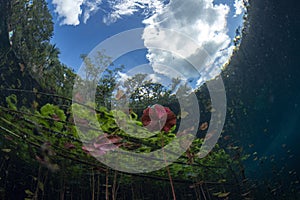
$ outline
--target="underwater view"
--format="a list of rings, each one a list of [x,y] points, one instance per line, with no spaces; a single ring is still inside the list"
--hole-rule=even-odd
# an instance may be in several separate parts
[[[294,0],[281,1],[275,0],[0,0],[0,200],[177,200],[261,200],[295,200],[300,199],[300,78],[299,62],[300,4]]]

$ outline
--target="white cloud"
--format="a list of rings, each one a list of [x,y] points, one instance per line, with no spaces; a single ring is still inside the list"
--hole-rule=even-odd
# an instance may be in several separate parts
[[[91,1],[86,1],[85,4],[86,7],[84,11],[84,17],[83,22],[86,23],[88,19],[89,19],[91,15],[95,13],[100,9],[100,5],[102,4],[102,0],[95,0]]]
[[[118,71],[119,78],[118,82],[122,83],[127,80],[131,78],[132,76],[129,75],[125,73],[119,72]]]
[[[231,40],[227,33],[227,16],[229,12],[229,6],[225,5],[214,5],[211,0],[171,0],[170,3],[159,12],[144,21],[146,25],[143,37],[145,41],[145,46],[149,48],[147,57],[152,65],[154,71],[169,76],[174,76],[168,69],[161,67],[161,64],[169,66],[180,73],[187,78],[201,78],[199,84],[214,77],[219,74],[224,60],[228,60],[231,54],[228,49],[230,45]],[[162,46],[166,46],[169,50],[174,51],[180,54],[179,56],[162,50],[152,49],[153,41],[157,41]],[[175,32],[164,35],[163,29],[171,29],[187,36],[186,37],[181,36]],[[191,45],[186,38],[187,37],[195,41],[199,45]],[[195,67],[184,60],[190,60],[197,64]],[[211,60],[213,65],[209,65]]]
[[[232,48],[231,39],[228,34],[227,17],[230,10],[230,6],[222,4],[214,4],[212,0],[170,0],[167,5],[163,4],[168,0],[107,0],[106,2],[110,8],[106,10],[107,14],[102,21],[107,24],[113,23],[124,16],[130,16],[138,12],[144,14],[145,18],[143,22],[146,26],[143,36],[145,46],[148,50],[147,57],[154,72],[173,78],[180,75],[185,81],[191,78],[197,78],[199,85],[219,74],[224,63],[228,61],[232,53]],[[90,16],[99,10],[103,0],[51,0],[56,7],[55,11],[63,19],[61,24],[76,25],[80,24],[80,17],[83,16],[83,22],[86,23]],[[233,7],[236,15],[242,14],[244,10],[243,0],[235,0]],[[151,48],[153,41],[157,41],[162,45],[167,47],[166,49],[173,50],[180,55],[175,55],[169,52]],[[185,35],[184,37],[174,33],[164,35],[163,29],[170,29]],[[194,41],[198,46],[192,45],[186,41],[187,37]],[[190,60],[197,65],[190,64],[185,60]],[[150,78],[154,79],[154,75]]]
[[[133,14],[138,11],[143,11],[146,16],[158,12],[162,9],[164,4],[161,0],[108,0],[108,4],[109,3],[112,10],[107,16],[103,19],[104,23],[108,24],[113,23],[119,19],[123,16],[128,16]]]
[[[81,5],[83,4],[84,0],[52,0],[52,4],[55,5],[55,12],[60,16],[58,17],[63,18],[61,25],[78,25],[80,24],[79,17],[82,13]]]
[[[102,2],[102,0],[52,0],[52,3],[55,7],[55,11],[62,20],[60,24],[63,25],[79,25],[80,23],[80,18],[83,13],[83,21],[85,24],[90,17],[90,15],[98,11]]]
[[[83,21],[85,24],[92,14],[96,13],[100,9],[100,5],[104,2],[101,0],[52,0],[52,4],[55,5],[55,11],[59,16],[62,20],[61,25],[80,25],[80,18],[83,13]],[[108,15],[103,18],[103,22],[107,24],[113,23],[119,19],[123,16],[133,15],[136,11],[142,11],[147,16],[157,12],[162,9],[163,5],[162,1],[158,0],[106,0],[110,7],[110,10],[108,11]]]
[[[245,8],[244,4],[244,0],[235,0],[234,2],[235,12],[234,18],[235,17],[242,14],[244,12]]]

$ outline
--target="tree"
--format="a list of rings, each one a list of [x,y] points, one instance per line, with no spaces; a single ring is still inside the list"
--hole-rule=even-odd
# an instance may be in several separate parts
[[[106,51],[98,51],[94,57],[87,56],[86,54],[82,54],[81,57],[83,59],[85,68],[81,78],[87,88],[93,88],[96,86],[95,102],[96,100],[97,107],[102,106],[109,108],[111,104],[112,94],[114,90],[117,83],[119,77],[119,73],[123,70],[124,66],[119,66],[115,67],[112,62],[110,57],[104,53]]]
[[[11,1],[4,0],[0,0],[0,42],[1,50],[0,48],[1,58],[1,62],[3,62],[3,59],[8,51],[10,46],[9,39],[8,20]]]
[[[172,93],[171,89],[162,85],[163,84],[153,82],[152,80],[147,78],[147,74],[137,74],[125,80],[122,80],[122,84],[118,85],[124,89],[124,94],[129,102],[129,107],[135,112],[141,115],[142,111],[149,106],[157,104],[168,106],[176,101],[175,97]]]
[[[45,0],[37,0],[33,1],[27,0],[1,0],[0,8],[1,24],[0,28],[1,54],[1,66],[6,65],[12,66],[13,64],[16,67],[21,64],[22,66],[22,71],[27,71],[31,74],[41,76],[42,72],[48,66],[47,57],[49,57],[50,40],[53,33],[53,26],[52,17],[49,11]]]
[[[44,69],[48,66],[47,59],[51,51],[49,51],[50,41],[53,34],[53,26],[52,17],[48,9],[47,4],[45,0],[27,1],[29,0],[16,0],[11,2],[11,14],[8,18],[8,22],[9,30],[13,32],[11,44],[13,50],[18,58],[20,58],[29,69],[32,74],[41,76]]]
[[[54,45],[49,42],[53,34],[53,26],[52,17],[49,11],[45,0],[0,0],[0,40],[1,44],[0,51],[0,72],[1,76],[0,88],[11,88],[16,89],[41,91],[71,97],[71,92],[73,85],[75,74],[67,67],[59,62],[59,49]],[[36,97],[33,96],[29,98],[27,94],[22,95],[23,103],[30,104]],[[52,101],[48,98],[44,101]]]

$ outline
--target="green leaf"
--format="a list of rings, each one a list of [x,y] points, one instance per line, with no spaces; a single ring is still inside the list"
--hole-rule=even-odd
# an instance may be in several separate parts
[[[38,188],[42,191],[44,191],[44,184],[43,183],[39,181],[38,184]]]
[[[136,113],[132,112],[130,114],[131,119],[134,120],[138,120],[138,115]]]
[[[7,97],[6,96],[6,101],[8,105],[8,109],[9,108],[13,110],[17,110],[17,105],[16,107],[17,101],[17,96],[14,94],[11,95]]]
[[[27,195],[32,196],[35,194],[28,189],[24,191]]]
[[[7,153],[11,152],[11,149],[2,149],[3,152]]]
[[[220,183],[225,183],[226,181],[226,179],[221,179],[217,182]]]
[[[223,198],[229,196],[230,192],[228,192],[224,193],[226,192],[218,194],[218,197]]]

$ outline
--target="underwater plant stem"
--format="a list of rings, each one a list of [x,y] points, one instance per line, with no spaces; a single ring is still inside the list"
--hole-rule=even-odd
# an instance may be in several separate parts
[[[207,194],[209,200],[211,200],[211,197],[207,186],[205,184],[205,187]]]
[[[131,185],[132,199],[136,199],[133,197],[135,197],[134,193],[135,194],[134,192],[133,183]]]
[[[0,172],[1,172],[3,167],[5,163],[4,157],[1,161]]]
[[[116,199],[117,199],[119,187],[120,187],[120,184],[117,184],[116,191],[116,196],[115,194]]]
[[[108,183],[109,179],[108,180],[109,173],[108,168],[106,168],[106,200],[109,200],[109,194],[108,187],[109,181]]]
[[[60,199],[63,200],[64,200],[65,186],[65,178],[63,175],[62,182],[62,189],[60,195]]]
[[[37,184],[33,199],[36,200],[38,200],[38,195],[39,185],[41,173],[41,168],[42,170],[41,165],[39,165],[38,174],[37,180]]]
[[[200,185],[201,192],[204,198],[204,200],[207,200],[205,193],[203,189],[202,185]]]
[[[96,199],[99,200],[100,196],[100,177],[101,176],[97,175],[97,195]]]
[[[199,190],[198,187],[195,186],[194,189],[196,195],[196,199],[199,200],[201,199],[200,191],[197,190]]]
[[[114,178],[112,190],[112,199],[115,200],[116,200],[116,195],[117,197],[116,192],[117,178],[117,173],[118,175],[117,171],[115,171],[114,176]]]
[[[92,181],[92,200],[95,200],[95,183],[94,176],[94,172],[92,169],[92,179],[91,177]]]
[[[45,189],[45,185],[47,181],[48,177],[49,169],[48,169],[45,175],[43,184],[44,186]],[[42,200],[44,199],[45,191],[43,188],[42,195]]]
[[[168,166],[166,167],[170,181],[172,191],[173,199],[176,200],[176,197],[173,183],[169,168]]]
[[[166,168],[170,182],[171,187],[172,191],[173,199],[176,200],[176,196],[173,183],[169,168],[167,165]],[[164,150],[164,141],[162,137],[162,147],[163,157],[166,164],[167,164],[166,162],[166,158]]]

